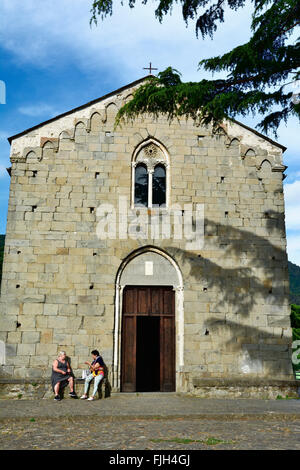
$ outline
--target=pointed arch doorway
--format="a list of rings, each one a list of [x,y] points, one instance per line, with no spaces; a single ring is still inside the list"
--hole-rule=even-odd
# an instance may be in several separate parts
[[[178,375],[183,365],[183,293],[181,273],[175,262],[165,253],[153,247],[138,250],[127,258],[120,267],[117,278],[115,314],[113,384],[115,389],[125,392],[152,392],[157,391],[168,392],[177,390]]]
[[[121,350],[121,391],[129,392],[134,391],[140,392],[161,391],[175,391],[175,294],[172,286],[126,286],[123,293],[122,331]]]

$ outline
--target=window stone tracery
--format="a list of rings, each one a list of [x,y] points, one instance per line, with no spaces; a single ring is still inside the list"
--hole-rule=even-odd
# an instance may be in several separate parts
[[[166,151],[157,144],[151,139],[151,141],[138,148],[133,157],[132,166],[132,207],[138,206],[136,194],[137,183],[136,185],[138,169],[144,166],[147,170],[148,177],[147,181],[148,193],[148,198],[143,198],[144,203],[142,205],[149,208],[153,208],[153,197],[157,202],[157,197],[154,196],[155,190],[154,171],[159,167],[164,169],[165,174],[164,187],[162,193],[165,193],[164,198],[161,194],[158,206],[163,207],[168,207],[169,191],[169,163]]]

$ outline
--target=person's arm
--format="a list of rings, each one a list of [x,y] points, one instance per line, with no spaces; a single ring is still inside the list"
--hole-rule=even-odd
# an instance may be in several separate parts
[[[102,357],[100,356],[97,360],[96,364],[95,362],[94,370],[99,370],[97,369],[101,368],[103,369],[104,367],[104,363]]]
[[[90,366],[88,367],[93,371],[97,370],[98,368],[99,370],[100,365],[97,361],[94,365],[90,363],[87,361],[84,363]]]
[[[91,364],[90,367],[92,371],[94,371],[98,369],[99,365],[98,363],[94,363],[96,364]]]
[[[93,367],[90,362],[86,361],[85,360],[85,364],[89,366],[89,369],[93,369],[91,368]]]

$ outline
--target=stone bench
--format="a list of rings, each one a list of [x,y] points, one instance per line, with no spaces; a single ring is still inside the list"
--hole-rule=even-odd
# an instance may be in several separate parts
[[[37,379],[20,379],[2,378],[0,381],[0,399],[34,399],[53,398],[54,394],[52,390],[50,378],[45,379],[41,378]],[[109,397],[111,393],[111,387],[108,378],[106,376],[100,383],[98,389],[98,397],[101,399]],[[84,391],[84,379],[80,378],[75,378],[75,392],[80,397]],[[69,387],[67,387],[64,392],[65,398],[69,398]]]

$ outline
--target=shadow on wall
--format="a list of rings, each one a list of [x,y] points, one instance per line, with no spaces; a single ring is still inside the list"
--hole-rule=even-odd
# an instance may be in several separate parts
[[[208,290],[215,288],[222,297],[214,301],[214,312],[225,313],[224,305],[231,305],[232,311],[244,317],[248,316],[259,299],[275,307],[278,303],[278,298],[285,299],[284,305],[288,304],[289,287],[282,282],[279,271],[286,270],[285,280],[288,280],[288,263],[285,251],[273,245],[266,239],[246,230],[241,230],[235,227],[218,223],[205,219],[205,250],[223,249],[222,260],[231,265],[231,257],[239,258],[241,266],[233,268],[221,266],[210,260],[189,251],[169,246],[165,248],[179,263],[184,269],[188,263],[189,271],[188,275],[193,277],[201,285]],[[273,231],[280,229],[282,233],[278,233],[278,238],[284,237],[284,218],[273,211],[268,211],[268,217],[265,227],[271,235]],[[259,271],[259,275],[255,275],[255,270]],[[218,245],[216,247],[216,237]]]
[[[241,370],[246,374],[253,370],[256,373],[263,373],[264,364],[268,369],[268,374],[271,374],[273,379],[277,379],[281,376],[292,375],[293,373],[291,359],[291,349],[287,343],[287,339],[281,334],[271,334],[258,328],[240,324],[240,323],[228,320],[223,320],[213,317],[205,322],[205,326],[212,334],[218,331],[224,332],[224,328],[231,333],[231,338],[224,343],[224,351],[236,352],[243,351],[243,359],[241,363]],[[249,342],[255,338],[255,343]]]
[[[205,322],[204,329],[211,334],[219,330],[224,331],[224,351],[244,351],[246,368],[247,361],[257,366],[258,371],[262,366],[266,361],[270,372],[276,374],[274,378],[279,375],[291,374],[293,369],[289,365],[290,349],[282,328],[290,328],[290,318],[286,314],[286,309],[289,305],[289,286],[283,279],[288,281],[288,264],[286,252],[270,243],[268,239],[246,230],[241,230],[235,227],[205,219],[205,250],[210,250],[223,248],[222,260],[223,267],[198,254],[170,246],[166,247],[167,252],[176,259],[181,267],[186,273],[185,278],[192,276],[199,284],[198,302],[203,304],[210,304],[209,312],[212,316]],[[263,226],[269,235],[277,235],[278,241],[285,236],[284,216],[270,209],[264,215],[265,222]],[[261,328],[244,324],[254,307],[260,305],[268,315],[268,322],[265,327],[281,328],[280,334],[273,334],[265,332],[262,323]],[[206,296],[208,291],[214,291],[217,297],[212,301],[211,296],[208,301]],[[235,259],[234,263],[240,263],[239,267],[234,268],[226,267],[226,263],[232,266],[231,257]],[[231,337],[227,342],[228,330]],[[256,320],[261,319],[260,313]]]

